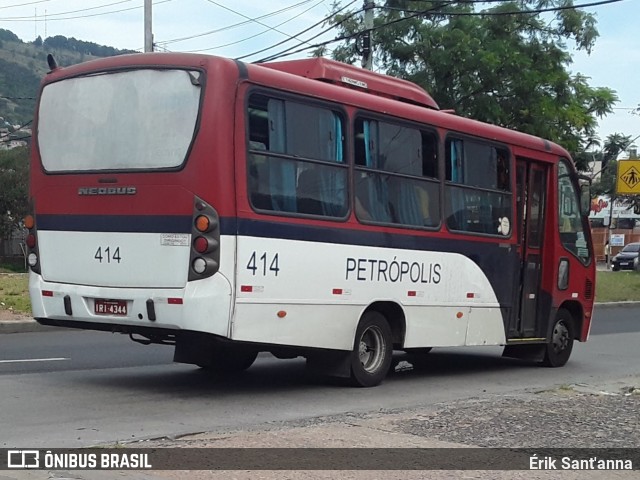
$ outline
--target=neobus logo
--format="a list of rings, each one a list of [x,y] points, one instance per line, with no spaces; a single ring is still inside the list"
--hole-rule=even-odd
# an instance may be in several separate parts
[[[80,187],[78,190],[78,195],[134,195],[137,194],[136,187],[132,186],[126,187]]]

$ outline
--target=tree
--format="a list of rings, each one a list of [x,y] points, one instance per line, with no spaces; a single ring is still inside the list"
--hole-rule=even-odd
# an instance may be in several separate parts
[[[29,149],[25,147],[8,150],[0,150],[0,192],[3,192],[0,196],[0,244],[4,240],[9,238],[16,228],[19,228],[22,218],[29,212],[28,191]]]
[[[488,3],[472,2],[430,2],[399,0],[388,0],[377,9],[372,33],[375,63],[382,72],[415,82],[427,90],[443,109],[453,109],[460,115],[518,130],[558,142],[573,153],[580,152],[596,140],[597,119],[611,112],[613,104],[618,100],[614,91],[608,88],[591,88],[586,77],[579,74],[571,75],[568,68],[572,60],[566,43],[589,52],[598,36],[593,15],[571,8],[541,14],[524,12],[544,8],[571,7],[573,0],[524,0],[503,3],[480,11]],[[336,25],[342,36],[347,37],[333,52],[333,58],[353,64],[359,59],[358,33],[363,31],[362,16],[342,13],[329,16],[328,22]],[[333,11],[337,13],[337,2]]]

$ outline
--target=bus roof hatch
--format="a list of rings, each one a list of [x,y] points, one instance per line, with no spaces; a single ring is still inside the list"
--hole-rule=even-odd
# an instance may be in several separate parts
[[[277,62],[263,63],[262,66],[304,77],[319,80],[346,87],[364,91],[373,94],[439,110],[438,105],[426,91],[412,82],[384,75],[343,63],[323,58],[312,58],[307,59]]]

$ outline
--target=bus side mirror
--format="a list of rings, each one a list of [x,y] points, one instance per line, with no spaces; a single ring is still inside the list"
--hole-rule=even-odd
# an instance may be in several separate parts
[[[579,176],[580,182],[580,195],[581,211],[584,216],[588,216],[590,214],[591,206],[591,178],[587,176],[581,175]]]
[[[588,216],[590,214],[591,204],[591,192],[590,185],[581,185],[580,191],[581,197],[581,211],[584,216]]]

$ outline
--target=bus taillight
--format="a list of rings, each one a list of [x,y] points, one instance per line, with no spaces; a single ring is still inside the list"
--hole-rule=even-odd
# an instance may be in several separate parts
[[[25,242],[28,248],[33,249],[36,245],[36,238],[34,234],[31,234],[27,235]]]
[[[195,280],[211,276],[217,272],[219,268],[220,254],[220,241],[219,220],[218,215],[215,209],[200,199],[196,199],[194,206],[194,210],[192,232],[192,247],[190,265],[189,280]]]
[[[194,242],[194,247],[198,253],[206,253],[209,248],[209,244],[206,238],[202,237],[198,237]]]
[[[23,225],[28,231],[25,241],[27,249],[27,261],[32,270],[37,273],[40,273],[39,256],[37,246],[37,235],[35,219],[32,215],[27,215],[23,220]]]
[[[207,265],[205,260],[204,259],[199,257],[195,259],[192,263],[192,268],[194,272],[200,275],[204,274],[206,270]]]
[[[197,230],[204,233],[205,232],[209,232],[214,226],[211,220],[208,216],[204,215],[199,215],[195,220],[195,226]]]
[[[27,215],[24,219],[23,221],[24,227],[30,230],[35,226],[35,221],[33,216],[31,215]]]

